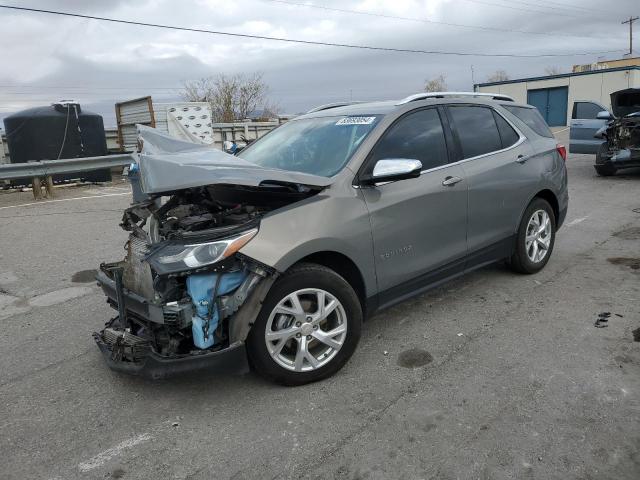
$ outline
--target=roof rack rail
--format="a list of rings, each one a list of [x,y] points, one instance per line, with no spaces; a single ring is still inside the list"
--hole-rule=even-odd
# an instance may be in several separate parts
[[[362,101],[350,101],[346,102],[338,102],[326,104],[315,107],[310,110],[306,112],[307,114],[335,108],[352,105],[356,104],[363,103]]]
[[[401,105],[415,101],[428,99],[431,98],[460,97],[487,97],[496,100],[509,101],[514,102],[513,98],[507,95],[492,93],[468,92],[423,92],[425,93],[420,93],[409,96],[399,101],[396,105]]]

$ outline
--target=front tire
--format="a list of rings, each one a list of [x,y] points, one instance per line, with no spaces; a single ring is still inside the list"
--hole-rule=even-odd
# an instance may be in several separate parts
[[[611,164],[607,164],[608,142],[603,142],[600,146],[596,154],[596,158],[594,168],[599,176],[611,176],[616,173],[616,169]]]
[[[348,282],[334,271],[318,264],[304,263],[295,266],[278,279],[269,292],[247,339],[247,352],[251,366],[259,374],[275,382],[286,385],[300,385],[320,380],[331,376],[343,367],[355,350],[359,340],[363,315],[361,305],[355,292]]]
[[[513,270],[520,273],[530,274],[537,273],[546,265],[552,253],[555,241],[556,227],[556,219],[553,209],[547,201],[541,198],[535,198],[529,205],[525,211],[520,224],[516,238],[516,247],[510,263]]]
[[[609,165],[594,165],[594,167],[598,175],[606,177],[607,176],[612,176],[616,173],[616,169]]]

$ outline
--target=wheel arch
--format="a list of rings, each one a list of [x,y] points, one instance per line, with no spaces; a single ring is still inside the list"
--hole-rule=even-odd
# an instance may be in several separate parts
[[[292,267],[301,263],[315,263],[326,267],[334,271],[344,278],[356,292],[364,313],[366,309],[366,298],[367,298],[365,281],[361,271],[353,260],[343,253],[327,250],[325,251],[319,251],[308,255],[300,259],[292,265]]]
[[[549,203],[552,208],[556,222],[558,222],[560,217],[560,211],[559,202],[557,196],[553,192],[553,191],[547,188],[539,191],[534,195],[529,198],[528,202],[524,205],[519,216],[519,219],[515,227],[516,234],[522,221],[524,213],[528,207],[534,199],[539,198],[543,199]],[[556,224],[556,229],[560,226]]]
[[[559,218],[559,204],[558,200],[556,196],[552,191],[548,189],[544,189],[537,193],[531,200],[531,201],[535,198],[541,198],[547,201],[551,206],[553,210],[556,222],[558,222]]]

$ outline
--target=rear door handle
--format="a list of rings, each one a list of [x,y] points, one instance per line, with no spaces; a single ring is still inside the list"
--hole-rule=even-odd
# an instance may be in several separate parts
[[[527,156],[525,156],[521,154],[517,156],[516,162],[522,164],[526,163],[526,161],[530,158]]]
[[[445,186],[453,186],[458,183],[462,181],[462,178],[454,176],[448,176],[443,180],[442,185]]]

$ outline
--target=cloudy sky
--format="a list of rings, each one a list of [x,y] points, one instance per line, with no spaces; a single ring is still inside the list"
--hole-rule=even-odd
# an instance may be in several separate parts
[[[2,47],[0,77],[0,118],[23,108],[44,105],[63,98],[77,99],[85,108],[103,114],[106,125],[115,125],[113,103],[151,94],[156,102],[178,100],[182,81],[218,74],[261,71],[270,88],[270,98],[283,112],[296,113],[318,104],[348,99],[362,100],[399,98],[421,90],[425,80],[443,73],[450,91],[472,89],[472,65],[476,83],[502,68],[513,78],[541,75],[549,65],[569,72],[572,64],[619,57],[628,50],[628,27],[619,22],[640,11],[637,0],[596,1],[582,0],[235,0],[14,0],[14,5],[159,24],[285,38],[395,48],[485,54],[510,54],[523,55],[610,52],[598,55],[527,58],[412,54],[300,44],[195,33],[0,9]],[[640,21],[636,26],[640,38]]]

